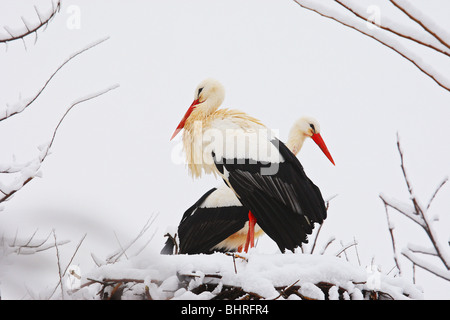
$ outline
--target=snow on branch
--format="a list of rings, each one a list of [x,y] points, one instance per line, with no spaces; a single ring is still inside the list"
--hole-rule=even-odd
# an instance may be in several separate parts
[[[428,216],[428,210],[439,191],[448,180],[446,177],[437,187],[428,203],[427,207],[422,206],[414,193],[412,185],[406,171],[403,153],[398,135],[397,136],[397,146],[400,156],[402,173],[410,196],[411,205],[395,200],[380,193],[380,197],[384,204],[386,209],[386,215],[394,253],[394,259],[401,274],[401,268],[399,262],[399,258],[395,244],[394,231],[394,226],[390,219],[388,207],[392,208],[412,220],[424,230],[430,241],[431,247],[426,247],[415,244],[410,244],[405,248],[401,250],[401,254],[414,264],[414,266],[418,266],[425,270],[446,280],[450,281],[450,248],[447,244],[440,241],[433,224],[439,221],[431,220]],[[427,255],[438,259],[442,263],[444,270],[441,265],[439,267],[418,255]]]
[[[412,251],[405,248],[405,249],[402,250],[402,255],[403,255],[415,265],[420,267],[429,272],[445,280],[450,281],[450,270],[445,270],[426,260],[413,253]]]
[[[79,55],[92,48],[104,42],[110,38],[106,37],[95,42],[78,51],[73,54],[60,65],[51,75],[37,93],[32,97],[24,99],[19,99],[19,101],[12,105],[7,104],[4,113],[0,113],[0,122],[13,116],[23,111],[27,108],[38,98],[58,72],[60,70],[73,59]]]
[[[450,50],[450,35],[446,32],[440,28],[432,21],[418,10],[410,3],[403,0],[390,0],[390,2],[400,10],[412,20],[422,27],[422,28],[436,39],[442,44]]]
[[[49,23],[55,16],[60,10],[61,6],[61,0],[58,0],[56,4],[52,1],[52,8],[49,12],[44,14],[40,13],[36,6],[34,7],[39,21],[33,24],[29,22],[23,17],[21,17],[23,24],[23,28],[13,30],[12,28],[5,26],[2,28],[9,34],[6,36],[0,37],[0,44],[3,43],[7,44],[12,41],[18,40],[22,40],[26,48],[24,39],[28,36],[34,33],[35,35],[35,44],[38,36],[37,31],[42,28],[46,28]]]
[[[71,105],[67,110],[59,121],[53,132],[50,142],[39,147],[39,155],[33,160],[25,164],[22,168],[18,168],[17,163],[11,166],[18,175],[10,184],[6,185],[0,182],[0,204],[10,199],[13,195],[36,177],[41,176],[39,171],[42,164],[49,154],[59,128],[65,118],[72,109],[74,107],[79,104],[83,103],[98,97],[112,90],[116,89],[119,85],[116,84],[105,89],[89,95],[78,100]]]
[[[125,253],[148,229],[155,219],[151,217],[136,237],[126,245],[119,244],[119,250],[103,261],[92,254],[97,267],[83,274],[79,279],[77,287],[65,288],[57,298],[90,300],[94,299],[109,300],[122,300],[126,299],[139,300],[298,300],[386,300],[423,299],[423,292],[407,279],[383,273],[377,268],[366,268],[338,257],[349,248],[357,245],[356,241],[343,245],[340,251],[333,255],[295,253],[283,254],[266,254],[257,252],[256,247],[248,253],[222,253],[186,255],[182,254],[167,255],[147,252],[144,258],[136,254],[132,256]]]
[[[316,13],[323,17],[333,20],[364,35],[373,39],[397,53],[402,57],[410,62],[422,72],[433,80],[442,88],[450,92],[450,80],[435,68],[424,62],[422,58],[401,44],[400,39],[405,39],[413,41],[418,44],[450,57],[450,53],[448,44],[450,41],[444,40],[428,27],[432,22],[422,23],[427,18],[417,10],[412,10],[412,7],[408,5],[408,10],[401,10],[410,17],[414,21],[420,24],[431,37],[426,34],[422,35],[418,35],[409,28],[397,24],[383,17],[383,23],[377,24],[361,13],[362,10],[353,4],[339,0],[332,1],[337,5],[347,10],[350,15],[344,15],[330,7],[313,0],[294,0],[300,7]],[[405,3],[403,0],[401,7],[396,1],[390,0],[398,8],[405,8]],[[377,26],[377,28],[367,28],[368,24]],[[432,29],[438,29],[434,24]],[[450,37],[445,36],[445,39],[450,39]],[[439,42],[434,44],[435,40]],[[444,44],[444,48],[440,47]]]
[[[405,279],[393,277],[352,264],[342,259],[331,256],[300,254],[259,254],[253,251],[240,260],[223,253],[216,253],[209,255],[157,255],[148,257],[144,260],[135,258],[108,265],[104,265],[84,275],[81,280],[80,287],[67,293],[71,299],[103,299],[107,300],[122,299],[167,300],[195,300],[199,299],[218,300],[356,300],[364,299],[371,300],[423,299],[423,293]]]
[[[18,238],[18,231],[13,238],[8,238],[4,236],[0,239],[0,250],[2,257],[10,254],[29,255],[48,250],[56,246],[61,246],[66,244],[70,242],[69,240],[64,240],[56,242],[50,242],[48,241],[52,233],[49,233],[47,237],[37,239],[35,235],[39,232],[37,228],[30,237],[26,239],[22,239]]]
[[[357,17],[361,19],[367,23],[370,23],[379,28],[389,32],[397,36],[414,42],[418,44],[429,48],[449,57],[450,57],[450,51],[446,50],[447,49],[441,47],[437,42],[436,38],[427,33],[423,34],[418,34],[411,28],[398,24],[387,17],[383,17],[383,24],[379,24],[364,13],[366,11],[353,3],[349,4],[341,0],[335,0],[336,4],[337,3],[352,13]]]

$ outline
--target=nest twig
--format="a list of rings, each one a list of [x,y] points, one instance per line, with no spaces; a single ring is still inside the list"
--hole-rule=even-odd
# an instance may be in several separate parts
[[[273,287],[280,294],[275,298],[261,296],[260,294],[246,290],[239,286],[223,284],[219,281],[223,278],[221,274],[198,274],[193,272],[186,274],[177,273],[178,283],[178,287],[175,291],[182,288],[191,292],[194,294],[199,295],[205,292],[209,292],[215,294],[210,300],[263,300],[267,299],[276,300],[282,298],[286,299],[295,294],[303,300],[317,300],[317,298],[308,296],[301,292],[302,285],[299,284],[300,279],[290,285]],[[98,294],[101,299],[109,300],[120,299],[123,293],[137,284],[144,284],[144,279],[132,279],[123,278],[119,279],[101,279],[103,280],[90,279],[80,287],[84,287],[100,283],[101,287]],[[314,285],[323,292],[325,301],[330,299],[330,289],[336,286],[339,300],[352,299],[352,294],[346,289],[338,285],[328,282],[322,281]],[[394,298],[388,293],[377,290],[362,289],[361,292],[366,300],[394,300]],[[142,299],[153,300],[148,285],[145,285],[140,292],[135,292],[135,296],[139,297]],[[203,276],[203,281],[197,286],[190,288],[192,280],[197,280]],[[155,280],[149,282],[159,287],[163,281]],[[356,285],[363,285],[365,282],[352,282]]]

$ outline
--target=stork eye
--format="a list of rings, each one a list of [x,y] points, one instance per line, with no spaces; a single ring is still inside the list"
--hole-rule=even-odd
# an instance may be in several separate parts
[[[310,126],[314,133],[315,133],[315,126],[312,124],[310,124]]]
[[[204,87],[200,88],[199,87],[197,97],[199,97],[199,96],[204,88]]]

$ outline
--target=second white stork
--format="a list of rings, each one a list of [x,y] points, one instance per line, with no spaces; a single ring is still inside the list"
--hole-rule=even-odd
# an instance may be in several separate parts
[[[248,234],[249,226],[248,209],[242,205],[232,190],[224,184],[217,188],[213,188],[207,192],[195,203],[190,208],[186,210],[180,222],[177,230],[178,246],[178,253],[183,254],[194,254],[218,252],[248,251],[250,243]],[[311,117],[302,117],[295,122],[290,131],[286,145],[295,155],[299,152],[307,138],[311,138],[315,139],[316,135],[320,133],[320,126],[317,120]],[[163,254],[174,254],[175,238],[169,238],[161,252]],[[254,235],[255,239],[264,234],[263,230],[256,223]]]
[[[227,109],[218,109],[224,100],[224,88],[217,80],[207,79],[198,86],[195,92],[195,98],[174,133],[172,139],[184,128],[183,143],[189,171],[193,177],[199,177],[204,173],[220,174],[226,183],[235,193],[244,207],[249,209],[249,242],[254,243],[254,226],[256,221],[263,231],[275,241],[282,252],[287,249],[292,251],[306,241],[307,234],[311,233],[315,222],[321,223],[326,216],[326,209],[320,190],[306,175],[299,161],[286,145],[273,136],[272,132],[258,120],[240,111]],[[329,159],[334,162],[321,136],[317,134],[313,139]],[[311,137],[315,132],[315,128],[310,126]]]

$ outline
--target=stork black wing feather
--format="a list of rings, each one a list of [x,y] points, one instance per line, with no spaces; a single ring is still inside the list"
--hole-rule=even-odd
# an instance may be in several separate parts
[[[201,207],[206,200],[217,189],[213,188],[207,192],[189,208],[185,211],[178,227],[179,249],[179,253],[186,254],[213,253],[212,248],[231,235],[243,228],[248,219],[248,209],[241,206],[211,207],[212,208]],[[164,247],[161,252],[163,254],[172,254],[174,245],[172,240],[168,239]]]
[[[195,212],[182,222],[179,226],[178,231],[180,242],[180,254],[186,254],[212,253],[214,251],[220,251],[220,249],[211,249],[215,246],[236,232],[243,228],[248,219],[248,209],[242,206],[231,206],[225,207],[204,208],[198,207]]]
[[[261,172],[274,164],[245,159],[223,159],[222,163],[215,162],[222,171],[226,169],[229,182],[238,195],[243,205],[252,211],[262,229],[276,242],[282,252],[286,249],[292,250],[306,241],[306,235],[311,233],[315,222],[322,223],[326,216],[325,204],[319,189],[306,175],[297,157],[280,141],[275,139],[271,141],[278,149],[284,161],[278,164],[278,171],[272,175],[266,175]]]

